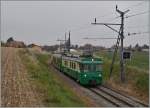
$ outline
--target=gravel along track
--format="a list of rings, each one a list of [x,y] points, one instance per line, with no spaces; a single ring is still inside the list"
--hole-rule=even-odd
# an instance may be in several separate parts
[[[90,90],[101,97],[102,97],[107,101],[118,107],[147,107],[148,105],[143,104],[140,102],[138,102],[132,99],[127,97],[127,96],[122,95],[119,93],[113,90],[108,88],[109,87],[100,86],[95,88],[90,88]]]
[[[27,106],[25,107],[34,106],[42,106],[40,101],[38,99],[32,85],[31,85],[28,74],[26,70],[26,69],[22,63],[22,62],[18,54],[18,50],[22,50],[21,49],[13,48],[6,47],[8,48],[2,48],[2,54],[1,61],[2,65],[1,69],[2,77],[1,75],[2,80],[1,91],[1,106],[6,107],[22,107]]]

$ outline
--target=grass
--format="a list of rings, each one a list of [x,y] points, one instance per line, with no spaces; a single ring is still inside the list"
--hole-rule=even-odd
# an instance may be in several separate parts
[[[31,57],[27,51],[23,50],[21,52],[20,50],[20,55],[26,67],[33,82],[33,84],[35,84],[37,88],[37,92],[42,95],[41,99],[45,106],[50,107],[56,107],[54,106],[61,107],[69,107],[73,106],[78,107],[78,106],[82,107],[87,105],[77,96],[76,95],[69,87],[65,85],[55,73],[49,70],[47,61],[49,60],[49,55],[45,54],[36,54],[35,56],[37,60],[37,62],[31,60]]]
[[[42,100],[45,106],[50,106],[65,107],[74,106],[79,107],[86,106],[86,103],[81,100],[68,86],[64,83],[60,79],[54,72],[49,70],[48,67],[48,60],[50,55],[44,54],[35,54],[35,56],[36,60],[32,60],[32,56],[30,55],[28,51],[22,50],[20,53],[22,60],[26,66],[33,82],[37,87],[38,91],[38,92],[42,94]],[[136,90],[137,95],[143,94],[141,95],[146,95],[148,98],[149,88],[149,74],[147,73],[148,69],[149,62],[148,61],[149,58],[148,53],[142,52],[134,52],[131,60],[126,61],[127,66],[126,64],[125,70],[126,74],[126,81],[133,89],[132,91]],[[113,53],[109,52],[97,52],[96,55],[99,56],[103,57],[104,62],[103,67],[103,75],[104,83],[108,81],[110,68],[109,69],[111,62]],[[114,82],[119,85],[120,79],[120,75],[119,60],[119,56],[117,56],[116,63],[114,64],[114,68],[112,77]]]
[[[125,73],[126,71],[126,79],[128,83],[132,85],[132,87],[138,90],[139,92],[147,94],[148,97],[149,87],[149,73],[148,75],[149,67],[149,54],[145,52],[134,52],[133,51],[131,60],[126,60]],[[104,73],[103,71],[104,82],[108,82],[107,81],[109,77],[110,67],[113,54],[114,53],[110,52],[103,51],[102,52],[98,52],[94,53],[98,56],[104,57],[103,58],[104,62],[103,67],[103,69]],[[113,72],[112,77],[116,83],[120,82],[120,71],[119,64],[120,66],[119,61],[119,55],[117,55],[115,65],[114,63],[114,68]]]
[[[147,71],[149,70],[149,53],[148,52],[144,52],[134,51],[136,52],[132,52],[131,55],[131,60],[126,60],[125,62],[127,66],[131,66],[137,68],[137,69],[141,69]],[[99,55],[103,57],[103,59],[104,57],[106,61],[111,61],[112,60],[113,52],[109,52],[104,51],[100,52],[96,52],[96,55]],[[119,63],[119,59],[120,57],[119,52],[116,57],[116,62]]]

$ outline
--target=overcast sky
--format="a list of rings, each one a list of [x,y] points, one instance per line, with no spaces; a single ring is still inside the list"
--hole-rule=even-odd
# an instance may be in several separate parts
[[[149,5],[148,1],[70,1],[72,2],[64,1],[20,1],[22,2],[16,1],[1,1],[1,38],[4,42],[10,37],[14,37],[15,40],[23,41],[27,44],[34,43],[41,45],[47,45],[60,44],[56,39],[64,39],[65,33],[66,31],[68,37],[68,31],[71,30],[71,40],[72,44],[77,44],[82,45],[88,43],[95,45],[99,45],[109,47],[116,43],[116,40],[86,40],[82,38],[88,37],[90,38],[105,37],[107,38],[112,37],[117,37],[117,33],[106,27],[102,25],[91,25],[91,22],[94,22],[94,18],[96,17],[98,22],[107,22],[120,23],[120,18],[114,18],[119,15],[115,10],[115,5],[117,4],[119,9],[124,11],[128,9],[131,10],[125,15],[131,15],[142,12],[149,11]],[[146,32],[149,31],[149,13],[147,13],[125,19],[125,36],[130,31],[130,33],[137,32]],[[126,36],[125,37],[124,44],[125,46],[129,46],[130,44],[135,45],[137,42],[141,45],[145,44],[149,44],[149,34],[145,33],[145,34]],[[119,29],[119,26],[112,26],[116,29]]]

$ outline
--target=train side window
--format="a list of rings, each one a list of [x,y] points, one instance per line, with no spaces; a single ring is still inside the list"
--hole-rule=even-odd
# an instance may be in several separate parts
[[[83,71],[84,69],[84,68],[83,64],[79,64],[80,71]]]
[[[73,69],[75,69],[75,63],[73,63]]]
[[[73,64],[73,70],[74,68],[74,62]]]
[[[73,68],[73,61],[72,63],[72,70]]]
[[[74,67],[74,63],[72,61],[72,70]]]
[[[71,67],[71,60],[70,62],[70,69]]]
[[[74,68],[74,62],[73,64],[73,70]]]
[[[66,66],[68,66],[68,61],[66,61]]]
[[[74,69],[76,69],[76,63],[74,63]]]
[[[64,61],[65,66],[67,66],[67,61]]]
[[[72,67],[72,62],[70,62],[71,64],[71,69]]]

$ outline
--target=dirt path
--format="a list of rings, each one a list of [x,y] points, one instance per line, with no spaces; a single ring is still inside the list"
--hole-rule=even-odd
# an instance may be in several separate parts
[[[34,89],[34,87],[30,81],[29,78],[28,74],[24,66],[21,61],[20,56],[19,58],[18,51],[20,49],[10,48],[2,48],[1,53],[2,51],[1,61],[2,65],[1,66],[1,81],[2,79],[1,92],[2,106],[8,106],[6,107],[14,106],[19,107],[19,106],[23,107],[24,106],[28,107],[33,106],[42,106],[41,102],[40,102],[36,93]]]

